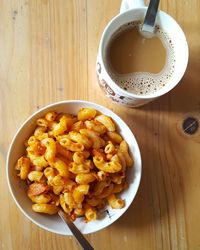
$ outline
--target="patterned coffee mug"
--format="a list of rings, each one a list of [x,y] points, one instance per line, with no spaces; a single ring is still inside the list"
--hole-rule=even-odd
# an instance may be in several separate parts
[[[189,54],[188,50],[188,46],[185,35],[180,27],[176,21],[170,16],[163,11],[159,11],[156,19],[156,23],[163,31],[167,33],[172,41],[174,48],[174,52],[176,60],[174,66],[174,72],[170,78],[165,86],[151,94],[145,95],[141,95],[130,92],[122,88],[111,78],[107,65],[106,49],[114,33],[121,27],[129,23],[134,21],[143,20],[146,13],[147,7],[146,8],[143,0],[123,0],[121,6],[120,13],[109,22],[104,31],[101,38],[98,52],[96,66],[96,70],[100,86],[106,95],[113,100],[113,101],[128,107],[135,107],[143,105],[165,94],[175,87],[180,81],[184,74],[187,67]]]

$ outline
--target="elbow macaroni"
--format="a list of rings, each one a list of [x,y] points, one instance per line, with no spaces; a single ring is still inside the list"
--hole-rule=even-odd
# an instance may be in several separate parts
[[[107,199],[110,206],[114,209],[116,209],[123,208],[125,204],[124,200],[116,198],[115,194],[112,194],[108,196]]]
[[[128,145],[117,131],[114,121],[108,116],[102,114],[91,108],[82,108],[76,117],[69,114],[58,114],[53,111],[48,112],[44,117],[37,119],[35,132],[27,139],[25,144],[26,148],[26,155],[19,158],[15,169],[19,171],[18,176],[23,180],[27,180],[28,186],[27,195],[34,204],[32,206],[33,211],[52,215],[57,213],[60,206],[69,217],[73,220],[78,216],[85,216],[85,222],[96,220],[98,213],[98,209],[103,208],[107,203],[116,210],[125,206],[125,201],[115,196],[127,188],[126,179],[126,168],[133,165],[133,160],[129,154]]]
[[[115,154],[111,159],[109,162],[106,162],[102,157],[94,156],[93,159],[95,165],[98,169],[103,171],[105,172],[112,173],[119,172],[122,168],[122,166],[120,162],[119,157]]]
[[[89,129],[82,129],[81,128],[80,133],[83,135],[87,137],[91,140],[93,148],[96,149],[98,149],[104,147],[105,143],[105,141],[97,134],[98,133],[94,131]]]

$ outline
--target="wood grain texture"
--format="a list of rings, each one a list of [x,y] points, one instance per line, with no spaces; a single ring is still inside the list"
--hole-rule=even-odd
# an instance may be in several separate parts
[[[0,249],[16,250],[27,249],[33,250],[44,249],[74,250],[79,248],[73,237],[65,237],[44,231],[25,218],[16,206],[9,193],[6,182],[5,173],[5,166],[6,154],[13,135],[22,122],[32,113],[42,106],[57,101],[69,99],[82,99],[96,102],[109,108],[115,112],[128,124],[135,134],[140,146],[143,160],[143,174],[140,188],[134,202],[123,217],[106,229],[86,237],[97,250],[118,249],[128,250],[137,249],[159,250],[178,249],[183,250],[187,249],[196,250],[200,249],[200,180],[200,170],[199,166],[200,158],[200,129],[192,136],[186,135],[182,130],[182,121],[189,116],[195,116],[200,123],[200,86],[199,81],[200,59],[200,0],[173,1],[167,0],[161,0],[161,9],[173,16],[180,24],[186,34],[190,50],[190,58],[187,71],[179,86],[163,97],[143,107],[135,109],[128,109],[113,103],[104,96],[97,84],[95,69],[95,63],[99,41],[103,30],[108,21],[119,12],[120,0],[26,0],[0,0],[0,154],[0,198],[1,202],[0,225]]]

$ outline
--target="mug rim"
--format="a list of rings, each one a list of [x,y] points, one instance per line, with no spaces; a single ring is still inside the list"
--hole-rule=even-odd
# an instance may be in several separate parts
[[[108,78],[108,80],[112,88],[116,89],[125,95],[131,98],[139,99],[143,100],[154,99],[166,94],[176,87],[183,77],[187,68],[188,63],[189,59],[189,49],[187,40],[185,34],[182,29],[178,22],[171,16],[167,13],[161,10],[158,11],[158,14],[163,16],[163,15],[176,24],[180,31],[180,34],[184,37],[184,42],[183,40],[185,50],[184,51],[185,55],[185,59],[183,65],[180,76],[178,78],[174,83],[172,82],[167,89],[162,88],[152,94],[144,95],[135,94],[125,90],[118,85],[114,81],[110,76],[105,66],[103,56],[103,44],[105,40],[105,35],[108,29],[119,17],[127,15],[127,13],[133,12],[141,10],[147,9],[147,5],[143,7],[133,8],[126,11],[120,13],[113,17],[105,27],[101,37],[99,46],[99,50],[98,55],[99,53],[101,61],[104,69],[105,78],[105,82]],[[117,29],[113,30],[111,36],[110,34],[110,38],[118,28],[129,22],[129,21],[120,24],[120,25]]]

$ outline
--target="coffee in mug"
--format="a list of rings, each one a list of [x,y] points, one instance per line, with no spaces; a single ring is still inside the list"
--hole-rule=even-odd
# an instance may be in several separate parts
[[[146,38],[141,32],[142,21],[136,21],[134,22],[129,22],[118,29],[112,36],[106,50],[106,66],[107,70],[113,80],[117,84],[126,91],[140,95],[147,95],[152,94],[159,90],[167,84],[174,71],[175,57],[174,47],[169,35],[161,29],[157,24],[154,35],[150,38]]]
[[[137,107],[145,104],[167,93],[175,87],[180,81],[183,76],[187,66],[189,53],[188,46],[184,33],[179,25],[173,18],[163,11],[158,11],[156,19],[155,36],[151,39],[143,38],[138,31],[145,17],[147,9],[143,0],[122,0],[120,13],[110,21],[104,30],[100,42],[97,56],[96,69],[99,85],[106,95],[115,102],[130,107]]]

